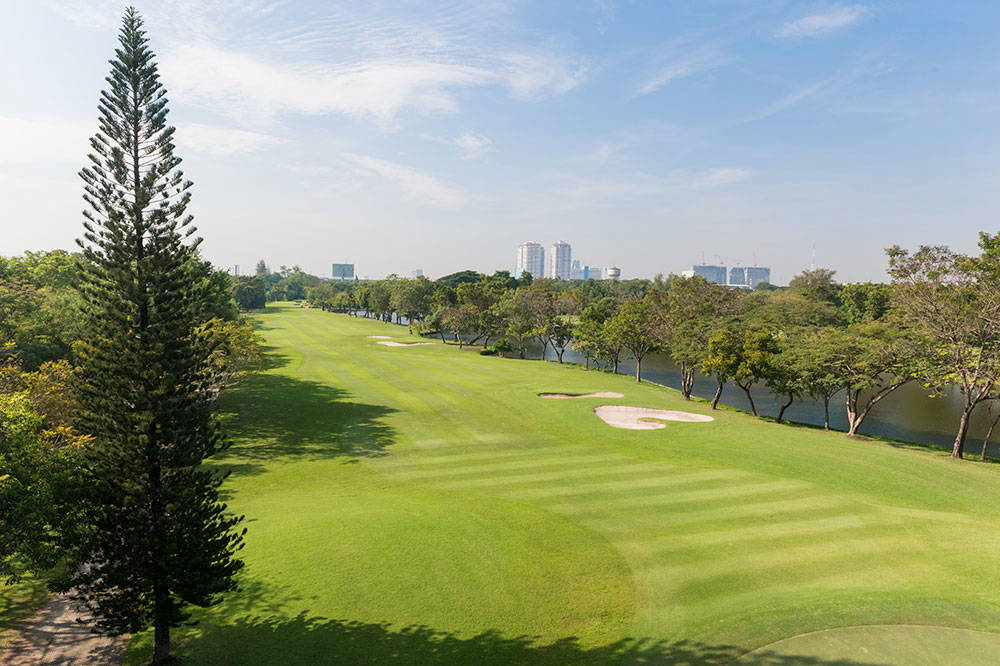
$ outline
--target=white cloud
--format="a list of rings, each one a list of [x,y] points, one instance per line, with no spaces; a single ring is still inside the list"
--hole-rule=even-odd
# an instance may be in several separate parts
[[[0,145],[4,146],[3,163],[29,163],[38,164],[49,163],[85,165],[89,163],[86,156],[91,150],[88,139],[97,131],[97,120],[91,123],[47,118],[28,119],[0,116]],[[180,154],[195,153],[213,156],[231,156],[259,149],[280,141],[275,137],[239,129],[194,123],[186,123],[178,126],[175,138]]]
[[[826,12],[812,15],[788,22],[777,31],[777,37],[810,37],[819,36],[854,24],[868,17],[871,12],[869,8],[863,5],[835,5]]]
[[[88,139],[96,128],[96,120],[92,126],[84,123],[46,118],[25,119],[21,118],[0,116],[0,143],[3,147],[3,163],[57,163],[61,164],[74,163],[82,166],[86,161],[86,155],[90,150]]]
[[[270,121],[278,114],[292,112],[310,115],[333,113],[391,119],[402,109],[415,108],[425,112],[454,112],[457,104],[449,90],[455,86],[485,83],[489,77],[481,70],[471,66],[415,61],[373,61],[351,66],[335,66],[319,64],[281,64],[265,62],[250,54],[224,50],[208,45],[184,45],[165,54],[160,61],[163,78],[179,99],[209,107],[218,112],[256,122]]]
[[[729,59],[717,49],[711,46],[702,46],[681,54],[676,54],[665,63],[661,64],[653,75],[647,78],[638,88],[638,94],[643,95],[648,94],[675,80],[717,67],[726,63]]]
[[[690,180],[686,187],[693,189],[707,189],[734,184],[742,181],[749,177],[751,172],[745,169],[735,168],[716,168],[694,175]]]
[[[355,168],[355,172],[362,175],[375,175],[395,185],[406,198],[444,208],[454,208],[464,203],[466,198],[464,194],[439,180],[435,177],[408,166],[368,156],[349,153],[341,153],[340,158]]]
[[[454,140],[455,145],[463,151],[462,158],[466,160],[474,159],[489,151],[492,146],[492,140],[484,136],[470,133],[466,133],[458,137]]]
[[[51,0],[45,3],[50,9],[66,20],[84,28],[101,28],[108,27],[119,18],[122,7],[108,3],[97,3],[79,2],[79,0]]]
[[[588,70],[588,63],[583,58],[562,57],[543,52],[507,52],[500,56],[499,67],[494,76],[507,85],[514,97],[522,99],[529,99],[547,95],[556,95],[565,93],[577,87],[583,80]]]
[[[490,150],[492,146],[492,140],[485,136],[478,134],[468,132],[456,137],[449,137],[426,134],[419,134],[420,138],[439,144],[453,146],[460,150],[460,158],[464,160],[469,160],[478,158]]]
[[[225,157],[251,152],[281,142],[278,138],[268,135],[239,129],[196,123],[179,124],[175,136],[175,141],[180,152],[188,151],[212,156]]]

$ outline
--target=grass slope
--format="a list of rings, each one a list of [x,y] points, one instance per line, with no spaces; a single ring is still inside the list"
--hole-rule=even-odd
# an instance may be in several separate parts
[[[937,453],[849,439],[837,434],[764,422],[733,411],[716,412],[712,423],[670,423],[660,431],[627,431],[610,428],[591,412],[598,403],[711,412],[671,390],[573,366],[485,357],[441,345],[406,348],[376,345],[372,334],[408,340],[405,329],[383,323],[281,305],[258,317],[274,365],[229,397],[229,428],[237,444],[218,462],[234,471],[226,486],[231,507],[249,518],[244,592],[198,615],[199,626],[177,633],[189,663],[635,663],[727,663],[753,649],[808,632],[861,625],[937,625],[1000,632],[1000,530],[1000,480],[993,466],[953,462]],[[802,643],[802,652],[771,645],[740,663],[854,664],[846,648],[822,650]],[[542,392],[624,392],[624,399],[540,400]],[[147,653],[149,636],[132,640],[133,661]]]

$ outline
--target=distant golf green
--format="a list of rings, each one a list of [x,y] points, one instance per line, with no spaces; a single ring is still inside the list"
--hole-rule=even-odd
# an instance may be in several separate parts
[[[650,663],[757,664],[982,663],[983,653],[1000,658],[1000,634],[976,633],[968,641],[920,624],[1000,633],[1000,470],[994,465],[954,462],[932,451],[850,439],[839,434],[776,424],[686,401],[675,391],[575,366],[488,357],[442,345],[387,347],[371,335],[411,342],[403,327],[283,304],[257,317],[272,363],[224,401],[234,445],[218,463],[233,471],[225,489],[232,508],[248,517],[243,590],[216,608],[197,613],[198,626],[177,631],[178,651],[192,664],[431,663]],[[712,414],[714,422],[668,422],[659,430],[612,429],[592,412],[603,403]],[[584,393],[618,391],[624,398],[540,400],[539,392]],[[148,657],[148,634],[133,638],[131,660]],[[870,625],[897,625],[880,637]],[[810,633],[847,627],[836,635]]]

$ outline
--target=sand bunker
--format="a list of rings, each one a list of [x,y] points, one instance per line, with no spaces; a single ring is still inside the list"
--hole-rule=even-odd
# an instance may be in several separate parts
[[[624,397],[623,394],[615,392],[600,392],[580,394],[570,393],[547,393],[543,392],[538,394],[538,397],[549,399],[564,399],[587,398],[620,398]]]
[[[597,406],[594,411],[604,422],[613,427],[634,430],[645,430],[660,429],[667,426],[663,423],[646,420],[655,419],[663,421],[702,422],[714,421],[713,417],[678,411],[614,405]]]
[[[391,337],[392,336],[376,335],[369,335],[371,336],[366,336],[373,339],[390,339]]]
[[[435,343],[429,342],[421,342],[403,343],[392,341],[379,340],[377,344],[393,347],[404,347],[426,345],[436,344]]]

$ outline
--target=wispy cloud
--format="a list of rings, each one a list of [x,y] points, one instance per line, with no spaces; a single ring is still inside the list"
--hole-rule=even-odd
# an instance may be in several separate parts
[[[475,133],[468,132],[454,137],[440,136],[428,134],[419,134],[420,138],[434,143],[456,147],[460,152],[460,158],[464,160],[469,160],[478,158],[487,152],[492,148],[492,140],[485,136]]]
[[[307,8],[297,3],[266,0],[162,0],[144,7],[143,14],[153,36],[166,84],[182,100],[247,123],[262,124],[292,113],[307,115],[342,114],[391,122],[404,112],[431,114],[459,112],[460,91],[473,87],[496,86],[508,89],[511,98],[527,100],[565,93],[579,86],[589,71],[591,63],[553,35],[530,30],[516,22],[506,0],[479,3],[433,2],[404,5],[377,3],[317,3]],[[112,0],[44,0],[53,13],[81,27],[111,30],[121,16],[121,6]]]
[[[718,168],[695,174],[691,177],[686,187],[692,189],[709,189],[738,183],[748,178],[752,174],[749,170],[738,168]]]
[[[0,145],[4,145],[4,161],[16,163],[51,163],[84,165],[87,154],[92,151],[87,140],[97,131],[97,121],[90,123],[86,122],[48,118],[33,118],[29,119],[0,116]],[[195,123],[178,124],[175,138],[180,154],[203,154],[213,156],[230,156],[249,152],[280,142],[278,138],[264,134],[220,126]]]
[[[686,44],[680,47],[673,48],[668,56],[662,60],[656,71],[640,84],[637,91],[639,95],[649,94],[657,90],[675,80],[718,67],[728,62],[729,58],[718,48],[713,45],[703,45],[693,48]]]
[[[233,156],[253,152],[280,143],[281,139],[270,135],[227,127],[197,123],[186,123],[178,125],[175,138],[179,151],[189,151],[219,157]]]
[[[777,36],[788,38],[820,36],[855,24],[866,18],[871,14],[871,10],[863,5],[834,5],[827,12],[811,15],[785,23],[777,32]]]
[[[369,156],[341,152],[340,158],[353,167],[356,174],[366,176],[376,176],[395,186],[405,198],[443,208],[455,208],[464,203],[467,197],[461,192],[429,174],[420,171],[412,167]]]
[[[292,112],[309,115],[336,113],[389,120],[402,110],[411,108],[430,113],[455,112],[457,105],[450,91],[457,86],[483,84],[489,79],[488,74],[475,67],[416,61],[384,61],[342,66],[313,63],[268,63],[251,54],[226,50],[206,45],[185,45],[165,54],[161,60],[162,73],[177,95],[190,102],[204,106],[223,114],[258,123],[272,120],[281,113]]]

